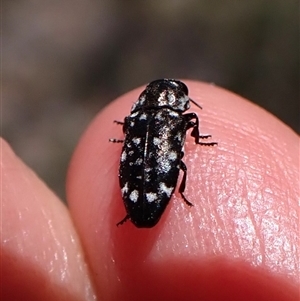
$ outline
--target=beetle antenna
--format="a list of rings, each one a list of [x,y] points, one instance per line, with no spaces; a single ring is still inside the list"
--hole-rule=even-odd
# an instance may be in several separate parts
[[[203,108],[200,106],[200,105],[190,98],[189,100],[195,105],[201,109]]]

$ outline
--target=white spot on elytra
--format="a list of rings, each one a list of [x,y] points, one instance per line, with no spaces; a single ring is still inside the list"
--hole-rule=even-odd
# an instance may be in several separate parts
[[[166,193],[168,197],[170,197],[174,188],[172,187],[168,187],[164,184],[166,183],[161,182],[163,183],[160,183],[159,187],[160,191],[165,193],[165,195]]]
[[[138,114],[138,112],[134,112],[136,113],[133,113],[129,116],[132,117],[136,117]]]
[[[166,164],[164,164],[162,169],[164,173],[168,173],[171,169],[171,164],[170,163],[166,161]]]
[[[130,123],[130,127],[134,127],[135,123],[136,122],[131,121]]]
[[[126,182],[124,186],[121,190],[122,195],[124,196],[124,194],[128,192],[128,182]]]
[[[121,162],[124,162],[125,161],[127,156],[126,151],[123,151],[121,155]]]
[[[137,202],[139,195],[138,191],[136,190],[134,190],[130,193],[129,198],[130,200],[135,203]]]
[[[177,158],[177,153],[173,151],[171,151],[168,155],[168,159],[172,161],[175,161]]]
[[[162,114],[160,111],[157,115],[156,113],[155,119],[161,121],[163,120]]]
[[[163,156],[161,157],[159,157],[157,161],[158,163],[158,167],[157,165],[156,171],[159,173],[168,173],[171,169],[171,167],[170,160],[169,160]]]
[[[139,160],[138,158],[135,162],[136,165],[141,165],[143,161],[140,157]]]
[[[153,140],[154,145],[159,145],[161,143],[161,139],[157,137],[154,137]]]
[[[142,105],[143,105],[146,99],[145,95],[144,95],[140,97],[139,100],[139,104]]]
[[[145,170],[144,177],[144,181],[146,182],[150,182],[151,178],[150,175],[152,171],[152,168],[146,167]]]
[[[146,197],[147,201],[151,203],[151,202],[155,201],[158,197],[156,193],[150,192],[151,193],[146,193]]]
[[[139,118],[139,120],[146,120],[147,118],[147,116],[144,112]]]
[[[176,138],[179,142],[180,141],[182,140],[182,136],[180,132],[178,132],[175,137],[175,140]]]
[[[139,145],[141,141],[141,138],[138,138],[136,137],[132,139],[132,140],[135,145]]]

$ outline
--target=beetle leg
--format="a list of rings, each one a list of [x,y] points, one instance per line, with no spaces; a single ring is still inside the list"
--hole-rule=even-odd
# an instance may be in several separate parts
[[[198,142],[197,144],[205,146],[213,146],[219,144],[216,142]]]
[[[113,122],[117,124],[122,125],[125,123],[120,121],[114,120]]]
[[[213,137],[212,136],[208,134],[209,135],[199,135],[200,140],[201,139],[205,139]]]
[[[109,142],[116,143],[122,143],[125,141],[121,139],[110,138],[109,141]],[[113,122],[119,125],[123,125],[124,127],[124,122],[119,121],[115,120]]]
[[[210,146],[217,145],[217,143],[215,142],[200,142],[199,139],[204,139],[209,138],[212,136],[210,135],[200,135],[199,130],[199,121],[198,116],[194,113],[188,113],[190,114],[185,114],[185,116],[187,123],[187,129],[193,128],[191,134],[191,136],[195,138],[195,143],[201,145]],[[195,121],[191,120],[194,119],[195,119]]]
[[[183,176],[179,189],[179,192],[182,197],[188,206],[193,206],[193,204],[187,200],[187,199],[184,195],[183,193],[185,189],[186,183],[187,172],[187,168],[183,161],[181,161],[180,164],[180,168],[183,172],[184,173]]]
[[[110,137],[109,142],[116,143],[123,143],[124,141],[124,140],[112,138],[111,139]]]
[[[124,224],[129,218],[130,220],[130,216],[127,214],[121,221],[116,224],[118,226]]]

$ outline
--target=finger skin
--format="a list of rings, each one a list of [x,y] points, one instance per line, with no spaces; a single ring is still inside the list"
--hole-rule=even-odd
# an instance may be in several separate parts
[[[211,140],[219,143],[214,147],[197,146],[191,137],[187,137],[184,160],[188,168],[186,196],[195,205],[189,209],[176,191],[167,209],[159,223],[152,229],[138,229],[129,221],[120,227],[115,226],[125,215],[117,176],[121,145],[109,143],[109,138],[123,139],[122,128],[112,120],[123,120],[144,87],[134,90],[118,99],[99,114],[82,137],[71,162],[67,182],[67,194],[71,212],[85,249],[99,296],[105,300],[298,300],[299,268],[299,208],[297,202],[299,195],[299,138],[294,132],[269,113],[240,97],[215,86],[198,82],[184,81],[189,88],[191,98],[203,107],[202,111],[192,105],[192,110],[200,117],[200,134],[212,134]]]
[[[57,197],[49,189],[14,153],[5,141],[0,140],[1,148],[1,225],[0,230],[1,236],[1,250],[0,254],[1,270],[0,276],[1,280],[0,300],[28,300],[32,301],[45,300],[73,301],[94,300],[94,293],[80,243],[67,209]]]

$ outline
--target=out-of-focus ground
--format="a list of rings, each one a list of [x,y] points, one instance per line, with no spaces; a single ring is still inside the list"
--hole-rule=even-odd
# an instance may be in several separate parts
[[[186,0],[124,1],[112,0],[92,1],[2,0],[2,134],[12,145],[19,156],[37,172],[56,193],[64,199],[64,187],[66,171],[71,155],[82,132],[98,111],[120,94],[155,79],[165,77],[197,79],[214,83],[242,95],[270,111],[295,130],[299,132],[299,2],[294,0],[212,1]]]

